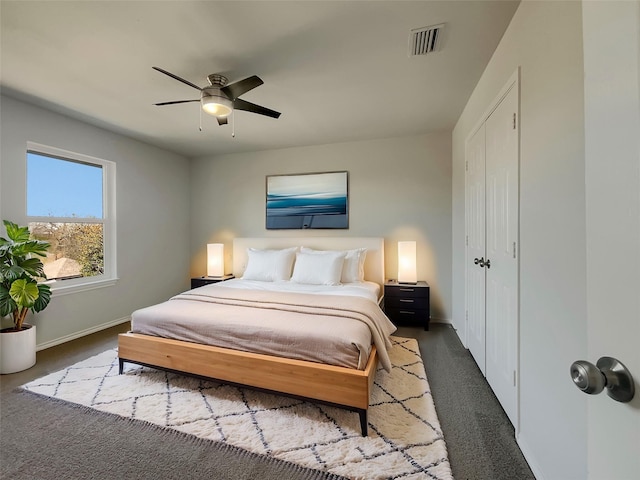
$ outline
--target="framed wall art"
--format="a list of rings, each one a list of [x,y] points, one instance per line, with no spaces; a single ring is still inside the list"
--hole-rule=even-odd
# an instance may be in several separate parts
[[[348,171],[336,172],[314,173],[283,175],[271,175],[266,177],[266,229],[348,229]]]

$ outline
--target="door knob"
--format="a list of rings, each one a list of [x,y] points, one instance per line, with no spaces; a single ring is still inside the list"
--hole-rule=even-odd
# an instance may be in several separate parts
[[[476,258],[474,260],[474,264],[481,266],[479,267],[484,267],[485,263],[484,264],[484,259],[482,256],[480,259]]]
[[[587,361],[581,360],[576,361],[571,365],[570,372],[573,381],[577,388],[588,394],[600,394],[606,387],[608,396],[619,402],[626,403],[633,399],[635,391],[634,381],[632,375],[624,365],[616,359],[611,357],[601,357],[595,365]]]
[[[491,264],[490,265],[490,261],[488,258],[485,263],[485,264],[488,270],[490,268]]]

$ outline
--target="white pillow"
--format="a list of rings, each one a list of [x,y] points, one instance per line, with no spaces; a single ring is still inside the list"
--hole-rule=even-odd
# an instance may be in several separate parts
[[[366,248],[361,248],[343,251],[327,251],[315,250],[301,246],[301,253],[320,254],[329,252],[340,253],[345,253],[345,258],[341,275],[341,283],[348,283],[364,281],[364,265],[366,257]]]
[[[339,285],[344,261],[346,254],[343,252],[329,252],[305,253],[297,252],[296,257],[293,274],[290,282],[303,284],[324,285]]]
[[[292,266],[295,258],[295,254],[298,248],[293,247],[280,250],[262,250],[251,248],[247,249],[248,260],[247,265],[242,278],[248,280],[271,281],[289,280],[291,276]]]
[[[364,265],[367,251],[364,247],[359,249],[347,250],[342,275],[342,283],[349,283],[361,281],[364,281]]]

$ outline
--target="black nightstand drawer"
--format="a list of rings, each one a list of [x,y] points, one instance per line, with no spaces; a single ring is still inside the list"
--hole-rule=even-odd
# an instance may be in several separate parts
[[[388,308],[402,309],[415,310],[427,310],[429,307],[429,297],[399,297],[391,295],[387,295],[385,299],[385,306]]]
[[[428,298],[429,294],[429,289],[422,286],[416,286],[395,284],[391,285],[387,284],[385,287],[385,296],[388,297],[415,298]]]
[[[392,321],[397,323],[408,324],[415,323],[423,325],[428,322],[429,315],[427,310],[411,310],[399,308],[389,308],[385,308],[385,312]]]

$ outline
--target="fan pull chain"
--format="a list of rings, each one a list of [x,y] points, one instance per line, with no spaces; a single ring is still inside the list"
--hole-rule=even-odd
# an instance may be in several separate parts
[[[235,138],[235,114],[233,111],[231,115],[232,131],[232,138]]]
[[[199,131],[202,132],[202,108],[199,108]]]

